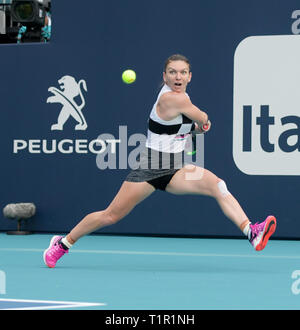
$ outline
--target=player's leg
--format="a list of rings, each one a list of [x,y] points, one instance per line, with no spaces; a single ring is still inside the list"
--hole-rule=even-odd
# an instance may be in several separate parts
[[[252,225],[244,211],[236,199],[228,190],[225,182],[210,171],[196,166],[188,166],[190,167],[186,167],[178,171],[174,176],[166,188],[166,191],[175,194],[198,194],[210,196],[216,199],[216,200],[224,214],[247,236],[249,240],[256,250],[262,250],[267,243],[269,238],[274,232],[276,228],[276,220],[274,216],[269,216],[263,223]]]
[[[167,186],[166,191],[175,194],[197,194],[210,196],[216,199],[224,214],[240,228],[242,225],[248,218],[238,202],[228,190],[224,181],[208,170],[194,166],[190,167],[185,167],[177,172]]]
[[[91,213],[84,217],[71,231],[66,237],[58,236],[54,236],[51,240],[49,247],[44,252],[44,261],[47,266],[52,268],[55,267],[57,261],[66,253],[68,253],[68,249],[81,237],[99,229],[116,223],[124,217],[139,203],[150,195],[155,189],[151,185],[146,182],[140,182],[138,183],[125,181],[122,185],[119,191],[109,206],[105,209],[101,211]]]
[[[146,182],[129,182],[125,181],[122,185],[119,191],[109,206],[104,210],[88,214],[81,222],[73,228],[68,236],[73,244],[81,237],[101,228],[107,226],[114,224],[120,220],[124,217],[138,204],[150,195],[155,189],[151,185]]]

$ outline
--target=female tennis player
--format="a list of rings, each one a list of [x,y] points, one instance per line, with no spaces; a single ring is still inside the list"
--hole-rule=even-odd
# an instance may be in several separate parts
[[[123,218],[138,204],[158,189],[174,194],[196,194],[209,196],[215,199],[223,212],[246,236],[256,251],[263,250],[276,228],[276,220],[274,216],[269,216],[261,223],[252,224],[238,202],[228,190],[224,181],[208,170],[194,165],[185,166],[182,162],[182,156],[188,136],[195,129],[199,134],[209,132],[211,125],[207,114],[193,104],[186,93],[186,89],[192,78],[190,63],[185,56],[176,54],[168,58],[165,64],[163,75],[164,85],[161,90],[150,114],[148,125],[148,132],[145,150],[140,156],[140,165],[138,169],[132,170],[126,178],[117,194],[111,203],[106,209],[89,214],[82,219],[70,232],[67,236],[54,236],[51,240],[49,247],[44,251],[44,261],[47,266],[53,268],[57,262],[80,238],[101,228],[114,224]]]

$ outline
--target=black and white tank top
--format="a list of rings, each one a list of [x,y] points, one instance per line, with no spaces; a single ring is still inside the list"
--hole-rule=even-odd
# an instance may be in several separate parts
[[[146,147],[152,149],[162,152],[172,153],[176,153],[181,152],[185,149],[185,145],[190,133],[194,128],[193,121],[181,114],[175,118],[171,120],[164,120],[159,117],[156,110],[157,105],[160,98],[164,93],[172,91],[170,87],[166,85],[164,85],[159,94],[150,114],[150,117],[148,121],[148,130],[146,143]]]

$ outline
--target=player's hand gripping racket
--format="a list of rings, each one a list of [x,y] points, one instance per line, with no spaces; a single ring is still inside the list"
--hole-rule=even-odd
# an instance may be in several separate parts
[[[208,121],[205,125],[204,123],[200,129],[200,132],[198,132],[195,130],[191,132],[192,138],[192,150],[188,152],[187,151],[187,155],[191,155],[189,156],[195,155],[197,151],[197,147],[196,143],[197,135],[199,134],[203,134],[207,132],[210,128],[211,127],[211,123],[208,119]]]

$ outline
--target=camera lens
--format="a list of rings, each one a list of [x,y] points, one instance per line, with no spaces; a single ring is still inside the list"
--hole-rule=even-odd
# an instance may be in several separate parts
[[[34,14],[33,8],[31,3],[20,3],[16,5],[15,10],[16,15],[18,16],[20,20],[29,20],[33,18],[33,14]]]

